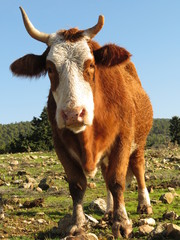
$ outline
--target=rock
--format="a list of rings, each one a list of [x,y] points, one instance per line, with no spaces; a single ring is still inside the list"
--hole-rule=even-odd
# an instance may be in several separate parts
[[[0,186],[2,186],[6,183],[4,181],[0,179]]]
[[[87,239],[90,240],[98,240],[98,238],[95,234],[91,233],[87,233],[89,234],[86,234]]]
[[[30,189],[33,190],[34,186],[32,183],[23,183],[22,188],[26,189]]]
[[[20,179],[21,180],[16,180],[11,183],[15,184],[20,184],[24,181]]]
[[[58,191],[58,187],[56,186],[51,186],[50,189],[49,187],[47,191],[50,192],[57,192]]]
[[[160,197],[159,201],[160,200],[164,203],[168,203],[168,204],[172,203],[173,199],[174,199],[174,195],[170,192],[164,194]]]
[[[106,209],[106,203],[103,199],[99,198],[91,202],[90,207],[89,205],[90,210],[101,211],[99,212],[105,213]]]
[[[166,236],[173,238],[175,240],[179,240],[180,238],[180,227],[174,224],[170,223],[171,224],[167,224],[166,232]]]
[[[13,196],[11,200],[12,204],[19,204],[20,203],[20,199],[16,196]]]
[[[146,224],[139,227],[139,233],[142,237],[143,236],[147,235],[154,230],[154,227],[150,226]]]
[[[147,188],[149,193],[153,193],[154,192],[153,187],[154,186],[150,186]]]
[[[43,212],[39,212],[35,215],[42,216],[46,214]]]
[[[168,191],[172,193],[175,193],[175,189],[171,187],[168,187]]]
[[[37,182],[35,179],[27,175],[26,176],[26,182],[28,183],[32,183],[36,184]]]
[[[45,199],[40,198],[38,199],[37,199],[30,201],[25,201],[23,205],[24,208],[29,208],[38,207],[42,207],[44,200]]]
[[[139,224],[140,225],[145,225],[145,224],[153,226],[157,224],[156,223],[154,219],[152,218],[147,218],[145,219],[140,219]]]
[[[91,182],[86,185],[91,189],[95,189],[96,188],[96,184],[93,182]]]
[[[89,221],[94,223],[97,224],[100,222],[91,216],[86,214],[85,215],[86,217]]]
[[[115,239],[113,235],[108,234],[106,238],[108,240],[114,240]]]
[[[166,228],[167,227],[163,224],[160,224],[158,225],[157,226],[153,231],[151,231],[150,235],[152,240],[153,239],[165,239],[161,237],[164,236]]]
[[[163,219],[175,220],[178,219],[178,215],[173,211],[169,212],[167,212],[163,214]]]
[[[4,212],[1,212],[0,215],[0,220],[3,220],[5,217]]]
[[[87,234],[80,235],[74,236],[69,236],[65,238],[61,239],[64,240],[98,240],[98,238],[95,234],[91,233],[89,233]]]
[[[39,219],[36,221],[40,224],[43,224],[47,222],[43,219]]]
[[[13,167],[18,165],[20,163],[16,160],[14,160],[10,162],[10,166],[12,166]]]
[[[36,191],[40,192],[44,191],[39,187],[38,188],[37,186]]]
[[[34,160],[38,159],[38,156],[34,155],[31,155],[30,158]]]
[[[27,174],[25,170],[20,170],[17,172],[17,176],[22,176]]]
[[[39,187],[43,190],[46,190],[50,188],[53,184],[53,182],[51,178],[49,177],[45,178],[43,178],[40,182],[38,186]]]

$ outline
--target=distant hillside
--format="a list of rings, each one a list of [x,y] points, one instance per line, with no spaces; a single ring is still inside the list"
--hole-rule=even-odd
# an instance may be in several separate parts
[[[170,141],[170,135],[169,131],[170,121],[169,119],[154,119],[153,122],[153,126],[148,137],[147,144],[148,147],[154,146],[167,145]]]
[[[32,126],[31,122],[19,122],[21,123],[16,123],[8,124],[4,125],[0,124],[0,153],[8,152],[8,147],[10,143],[16,139],[18,139],[20,134],[23,136],[28,136],[32,131]]]
[[[11,143],[18,141],[19,146],[24,144],[24,141],[21,145],[21,140],[23,141],[25,136],[25,140],[27,138],[31,138],[31,141],[35,141],[36,145],[34,146],[41,146],[42,144],[41,142],[37,142],[41,140],[37,140],[37,136],[32,135],[34,127],[33,122],[35,120],[34,124],[36,125],[35,131],[36,135],[39,134],[39,139],[43,139],[42,133],[45,132],[51,131],[47,120],[47,115],[46,110],[41,114],[40,119],[36,118],[35,117],[33,121],[30,122],[22,122],[13,124],[9,124],[5,125],[0,124],[0,153],[4,153],[13,152],[11,148],[12,144]],[[170,142],[169,127],[169,119],[154,119],[153,124],[153,126],[148,137],[147,143],[147,147],[156,147],[161,145],[168,146],[166,145]],[[50,137],[50,133],[43,135],[45,136],[43,137],[48,139]],[[30,149],[33,151],[37,151],[41,149],[34,147]],[[43,124],[38,124],[41,122]],[[48,140],[45,141],[45,145],[47,141]],[[43,149],[45,149],[44,146]],[[49,129],[48,131],[46,130]]]

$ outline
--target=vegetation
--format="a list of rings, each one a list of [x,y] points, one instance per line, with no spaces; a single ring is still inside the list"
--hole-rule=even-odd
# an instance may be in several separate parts
[[[147,147],[152,147],[166,146],[168,145],[171,139],[170,140],[170,136],[169,129],[170,123],[169,119],[154,119],[153,121],[153,125],[148,137],[147,142]]]
[[[23,122],[12,124],[0,125],[0,153],[12,153],[34,151],[51,151],[53,148],[51,128],[50,127],[47,115],[47,110],[45,106],[39,118],[34,117],[31,122]],[[171,120],[167,119],[154,119],[152,128],[148,137],[147,142],[147,147],[158,147],[163,146],[167,147],[170,142],[180,144],[180,118],[174,116]]]
[[[54,152],[7,154],[0,155],[0,195],[2,199],[4,215],[4,219],[0,219],[0,239],[41,239],[62,239],[61,234],[58,230],[58,221],[63,218],[66,214],[72,214],[72,200],[69,194],[69,190],[64,171]],[[145,153],[146,159],[146,167],[147,187],[151,187],[150,199],[152,200],[153,212],[152,218],[155,219],[157,225],[171,222],[179,226],[180,220],[176,219],[172,220],[164,219],[163,214],[167,212],[173,211],[180,216],[180,184],[179,165],[180,147],[170,147],[172,148],[154,149],[147,149]],[[95,233],[101,240],[106,239],[111,232],[111,224],[107,226],[102,224],[103,213],[89,207],[91,202],[98,198],[106,199],[106,187],[102,176],[99,169],[94,179],[88,179],[88,183],[97,184],[92,188],[88,187],[84,199],[84,209],[86,214],[91,215],[98,220],[100,224],[90,227],[89,232]],[[137,203],[137,183],[134,178],[132,183],[125,193],[126,208],[129,216],[133,223],[133,239],[148,239],[148,236],[141,236],[139,233],[139,219],[147,218],[147,215],[140,215],[136,213]],[[176,193],[171,204],[164,203],[159,200],[160,196],[169,191],[169,187],[173,188]],[[37,187],[41,180],[46,177],[50,177],[53,188],[39,192]],[[43,204],[29,208],[24,205],[26,201],[32,201],[39,198],[43,199]],[[167,239],[162,236],[157,239]]]
[[[180,118],[176,116],[174,116],[170,121],[170,131],[171,141],[174,143],[176,143],[180,145]]]

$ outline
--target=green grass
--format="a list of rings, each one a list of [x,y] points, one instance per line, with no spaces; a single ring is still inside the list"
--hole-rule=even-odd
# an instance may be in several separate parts
[[[18,239],[34,239],[34,236],[46,235],[46,240],[51,239],[50,230],[57,226],[58,221],[67,214],[72,212],[72,200],[69,194],[68,185],[64,178],[65,174],[63,169],[54,152],[50,153],[31,153],[0,155],[0,178],[5,180],[10,186],[4,185],[0,187],[0,193],[2,193],[4,201],[6,202],[5,209],[5,218],[0,224],[0,238],[2,234],[6,238],[11,240]],[[168,184],[172,183],[174,178],[178,179],[179,171],[175,169],[172,161],[162,165],[163,159],[171,156],[180,155],[180,148],[176,149],[152,150],[146,150],[146,158],[148,163],[147,174],[151,177],[147,182],[147,186],[154,186],[154,192],[150,194],[150,199],[158,201],[160,196],[168,191],[164,184]],[[47,176],[51,176],[53,179],[54,185],[58,187],[58,193],[49,193],[47,190],[40,193],[35,190],[19,188],[19,185],[13,183],[14,180],[22,179],[25,182],[25,176],[17,176],[18,171],[24,169],[27,174],[34,178],[39,183],[41,179]],[[94,180],[88,180],[96,183],[96,188],[92,189],[87,188],[87,189],[84,199],[84,212],[91,215],[100,221],[104,215],[97,211],[93,211],[88,208],[91,202],[99,197],[105,199],[106,199],[106,189],[104,181],[99,170]],[[175,224],[180,225],[180,220],[176,220],[172,221],[163,219],[163,214],[168,211],[174,211],[180,216],[180,197],[175,197],[174,201],[170,204],[165,204],[159,201],[157,204],[153,204],[153,217],[157,223],[172,222]],[[139,219],[146,216],[140,216],[136,212],[138,202],[137,201],[137,191],[134,190],[137,183],[125,192],[126,209],[130,218],[132,219],[134,228],[133,231],[134,233],[138,232],[138,228],[137,224]],[[36,207],[29,209],[19,207],[19,204],[12,203],[15,195],[19,200],[20,204],[22,204],[27,200],[33,200],[40,197],[44,199],[43,207]],[[111,227],[109,227],[104,229],[94,228],[90,231],[95,233],[101,239],[105,238],[108,234],[111,234]],[[19,163],[17,167],[11,167],[9,163],[13,160],[18,160]],[[176,185],[175,188],[176,193],[180,195],[180,186]],[[47,223],[41,224],[37,223],[38,219],[44,219]],[[40,211],[44,213],[43,215],[39,215]],[[53,239],[58,239],[56,235],[55,235]],[[141,239],[147,239],[147,237],[141,237]],[[170,169],[166,169],[165,167],[170,167]],[[153,176],[157,176],[154,180]],[[32,222],[28,224],[27,222]]]

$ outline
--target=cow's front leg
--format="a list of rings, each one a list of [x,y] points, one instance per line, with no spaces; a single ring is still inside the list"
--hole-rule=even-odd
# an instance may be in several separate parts
[[[86,189],[84,184],[82,184],[82,178],[79,182],[73,183],[69,183],[70,194],[71,194],[73,202],[73,211],[72,224],[69,229],[69,233],[72,234],[81,230],[81,229],[85,223],[85,217],[83,209],[83,207],[82,203],[84,194]],[[85,184],[85,180],[84,178],[84,182]]]
[[[117,143],[113,150],[112,151],[109,157],[109,164],[107,172],[106,181],[107,185],[112,194],[113,198],[114,205],[113,210],[113,224],[112,229],[114,237],[117,238],[122,237],[122,236],[127,238],[130,237],[132,230],[132,224],[127,215],[126,208],[125,210],[124,196],[123,196],[125,188],[126,174],[129,161],[130,148],[129,150],[127,145],[124,150],[123,148],[122,150],[122,145]]]

